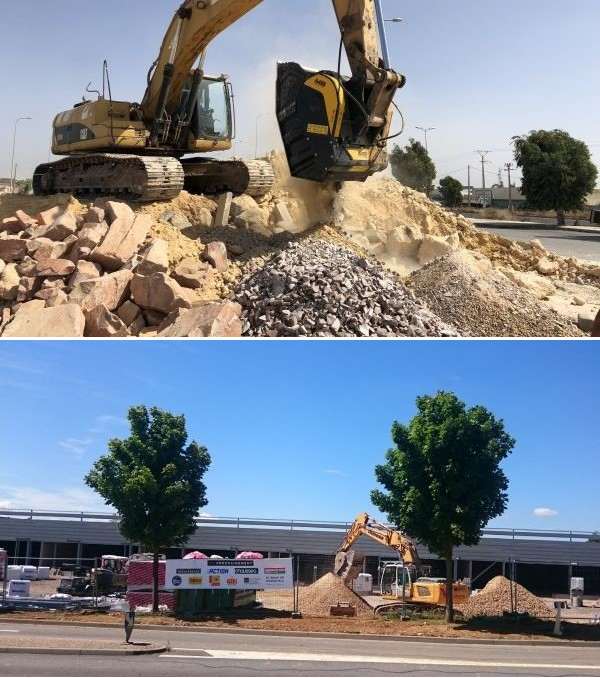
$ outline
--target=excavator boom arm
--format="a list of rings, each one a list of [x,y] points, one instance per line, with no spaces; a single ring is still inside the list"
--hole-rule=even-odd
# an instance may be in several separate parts
[[[161,118],[165,111],[170,114],[177,108],[181,91],[198,57],[203,54],[213,39],[265,0],[185,0],[177,10],[166,32],[145,93],[141,105],[145,120]],[[366,82],[375,83],[392,97],[397,88],[404,84],[404,77],[384,67],[380,54],[379,43],[382,39],[377,30],[376,4],[381,0],[331,0],[353,76],[363,75]],[[379,103],[380,94],[370,102],[374,110],[369,110],[370,117],[380,125],[384,125],[384,113],[391,102],[389,96]]]
[[[141,105],[145,118],[151,119],[161,113],[161,108],[172,112],[176,106],[185,81],[199,56],[204,52],[215,37],[264,0],[185,0],[176,12],[165,34],[153,72],[151,76]]]
[[[367,513],[360,513],[348,530],[344,539],[336,555],[335,572],[339,574],[347,570],[352,558],[348,559],[346,555],[348,551],[361,535],[366,535],[379,543],[394,549],[400,554],[404,563],[417,565],[420,561],[416,547],[413,542],[400,532],[381,523],[369,517]]]

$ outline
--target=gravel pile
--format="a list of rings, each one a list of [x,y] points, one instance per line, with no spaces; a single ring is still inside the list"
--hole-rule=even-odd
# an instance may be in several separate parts
[[[272,337],[398,337],[451,337],[462,336],[460,332],[442,321],[421,304],[402,282],[376,264],[344,247],[311,237],[288,245],[281,253],[269,260],[261,270],[241,280],[234,292],[234,299],[243,307],[243,334],[247,336]]]
[[[514,283],[503,273],[492,267],[488,259],[477,254],[459,250],[440,257],[412,274],[406,282],[414,294],[444,321],[455,325],[475,337],[549,337],[582,336],[582,332],[567,318],[560,315]]]
[[[356,616],[373,616],[373,609],[359,596],[347,587],[339,577],[332,573],[328,573],[312,584],[300,590],[299,597],[299,610],[303,615],[314,616],[329,616],[331,606],[341,603],[348,603],[356,608]]]
[[[545,618],[554,616],[554,612],[539,598],[530,592],[524,587],[502,576],[496,576],[478,593],[473,595],[465,605],[457,605],[456,608],[462,612],[466,619],[481,616],[502,616],[504,612],[509,612],[527,613],[531,616]]]

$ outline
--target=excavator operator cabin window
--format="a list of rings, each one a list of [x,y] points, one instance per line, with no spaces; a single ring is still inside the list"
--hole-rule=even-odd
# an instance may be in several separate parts
[[[215,80],[203,79],[198,90],[197,103],[193,123],[195,134],[198,138],[219,139],[231,137],[230,112],[226,86],[222,80]]]

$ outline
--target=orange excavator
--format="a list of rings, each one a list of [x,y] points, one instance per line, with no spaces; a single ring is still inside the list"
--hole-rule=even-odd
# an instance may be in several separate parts
[[[348,530],[343,542],[336,553],[334,571],[339,576],[346,581],[352,581],[364,566],[364,554],[359,554],[350,549],[360,537],[364,535],[396,551],[400,560],[383,562],[380,583],[382,599],[392,601],[375,607],[377,613],[404,605],[414,609],[426,607],[442,607],[446,605],[446,579],[420,575],[430,570],[422,568],[415,544],[404,534],[371,518],[364,512],[358,515]],[[469,589],[463,582],[453,582],[452,587],[453,605],[467,603],[470,595]]]

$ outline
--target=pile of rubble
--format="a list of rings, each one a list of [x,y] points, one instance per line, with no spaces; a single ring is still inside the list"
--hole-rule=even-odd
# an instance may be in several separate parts
[[[407,284],[414,294],[444,321],[468,331],[472,337],[554,337],[583,336],[582,332],[568,319],[545,305],[532,294],[527,292],[498,269],[493,268],[489,260],[482,255],[466,250],[455,250],[437,259],[411,274]]]
[[[373,608],[366,603],[363,599],[346,586],[341,578],[332,573],[328,573],[309,586],[301,588],[298,595],[299,610],[303,615],[312,616],[329,616],[331,607],[344,603],[356,609],[356,616],[373,616]]]
[[[455,215],[387,176],[373,176],[364,183],[348,182],[335,194],[328,186],[291,178],[283,154],[270,154],[277,180],[273,193],[259,198],[226,194],[215,200],[182,192],[174,201],[139,206],[100,200],[89,206],[64,197],[1,196],[0,201],[0,336],[172,337],[191,336],[257,336],[326,337],[583,336],[577,324],[587,333],[600,306],[600,267],[588,262],[552,255],[537,242],[517,243],[476,229],[467,219]]]
[[[56,207],[41,213],[34,218],[22,211],[17,211],[15,217],[3,219],[0,234],[0,300],[2,307],[0,334],[4,337],[35,337],[222,336],[239,336],[241,331],[240,307],[229,301],[197,299],[194,291],[206,285],[215,271],[225,271],[230,267],[224,243],[212,242],[200,249],[196,256],[181,261],[170,271],[168,244],[160,238],[148,238],[154,222],[148,214],[136,214],[127,204],[108,201],[103,206],[90,207],[84,214],[76,215],[72,210]]]
[[[486,586],[478,593],[474,593],[467,604],[456,606],[467,619],[480,616],[501,616],[505,613],[526,613],[533,617],[544,618],[554,617],[555,613],[544,601],[533,594],[524,587],[515,582],[512,582],[504,576],[496,576],[488,582]]]
[[[248,336],[271,337],[399,337],[460,337],[459,331],[443,322],[420,303],[402,282],[376,264],[346,248],[313,237],[289,244],[281,253],[271,259],[259,270],[249,277],[242,279],[236,288],[234,298],[243,308],[243,333]]]

